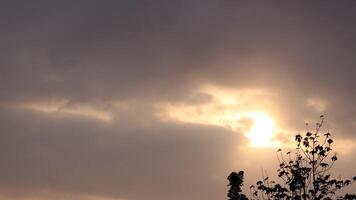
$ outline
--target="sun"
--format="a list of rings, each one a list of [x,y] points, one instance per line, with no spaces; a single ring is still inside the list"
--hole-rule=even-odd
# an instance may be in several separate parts
[[[285,132],[270,116],[266,110],[258,110],[263,109],[267,106],[257,98],[262,95],[267,96],[274,96],[275,94],[265,90],[249,89],[240,89],[222,88],[209,85],[198,90],[200,95],[205,94],[210,98],[206,102],[190,104],[188,103],[177,103],[179,104],[164,103],[157,106],[160,111],[157,115],[160,120],[166,121],[168,120],[194,124],[211,125],[225,128],[236,133],[242,134],[250,140],[250,147],[256,148],[257,147],[276,147],[282,144],[279,140],[280,134]]]
[[[247,136],[250,140],[252,148],[253,147],[269,147],[276,146],[276,143],[272,140],[273,138],[275,126],[275,122],[266,113],[262,112],[248,112],[247,117],[251,118],[253,121],[253,125],[247,133]]]

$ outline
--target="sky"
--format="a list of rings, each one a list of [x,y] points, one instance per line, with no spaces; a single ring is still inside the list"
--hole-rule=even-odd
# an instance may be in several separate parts
[[[337,1],[271,1],[193,0],[189,1],[169,0],[140,1],[134,0],[60,0],[9,1],[1,0],[0,8],[0,200],[162,200],[225,199],[227,191],[227,176],[231,171],[245,170],[246,188],[261,178],[261,170],[266,170],[272,177],[278,165],[275,151],[279,148],[287,149],[293,147],[294,134],[305,132],[307,121],[312,128],[321,115],[326,115],[324,130],[332,133],[339,159],[335,166],[335,175],[348,178],[356,174],[356,133],[356,65],[356,2],[351,0]],[[355,185],[346,191],[355,191]]]

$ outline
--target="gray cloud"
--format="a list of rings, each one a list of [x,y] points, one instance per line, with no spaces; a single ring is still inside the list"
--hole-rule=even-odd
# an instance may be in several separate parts
[[[322,114],[327,113],[331,129],[339,139],[355,140],[356,108],[353,103],[356,97],[355,36],[356,3],[351,1],[339,2],[316,1],[280,2],[193,1],[189,3],[176,1],[89,1],[2,1],[0,7],[0,115],[1,177],[0,181],[1,187],[10,189],[47,188],[60,191],[136,199],[212,199],[221,198],[225,186],[224,177],[233,165],[229,153],[245,139],[240,135],[218,127],[160,121],[153,116],[158,111],[153,107],[158,103],[181,103],[189,105],[201,105],[212,100],[210,95],[198,91],[202,85],[209,84],[224,88],[246,89],[256,88],[274,92],[277,96],[261,97],[262,104],[277,117],[281,126],[291,130],[303,128],[304,119],[313,119]],[[39,113],[8,107],[25,103],[53,101],[57,99],[67,99],[69,108],[84,104],[111,113],[115,123],[106,124],[74,115]],[[326,102],[325,111],[321,113],[306,104],[309,98],[317,98]],[[121,101],[130,108],[121,110],[112,105]]]
[[[136,123],[123,120],[116,125],[104,125],[79,119],[61,119],[56,117],[30,113],[21,111],[15,112],[6,112],[2,109],[1,122],[2,131],[1,138],[2,144],[0,172],[2,178],[0,182],[2,188],[37,189],[48,189],[83,194],[97,195],[135,199],[154,199],[167,198],[176,199],[196,197],[203,198],[212,198],[210,193],[204,193],[205,190],[215,191],[215,197],[224,192],[225,179],[224,174],[228,172],[229,166],[229,157],[238,143],[238,134],[218,128],[206,126],[180,125],[155,122],[152,128],[143,127]],[[126,127],[120,123],[125,124],[135,123],[134,126]]]

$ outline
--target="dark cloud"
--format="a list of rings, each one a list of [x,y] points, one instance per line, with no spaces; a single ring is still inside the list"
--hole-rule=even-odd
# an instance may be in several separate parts
[[[1,148],[0,183],[2,188],[50,188],[56,190],[81,193],[93,193],[105,196],[126,197],[130,199],[216,199],[223,195],[225,169],[231,167],[232,161],[227,158],[235,144],[231,138],[242,140],[242,136],[216,127],[181,124],[174,122],[161,122],[153,116],[157,111],[155,105],[161,102],[201,105],[211,101],[212,97],[198,90],[202,85],[209,84],[219,87],[240,89],[255,88],[272,92],[276,96],[260,97],[265,109],[277,117],[282,128],[294,130],[303,128],[304,119],[314,119],[327,112],[331,130],[336,132],[336,137],[354,140],[356,122],[354,101],[356,97],[356,69],[354,59],[356,43],[356,3],[351,1],[338,2],[310,1],[287,2],[281,1],[268,2],[206,1],[109,1],[75,1],[1,1],[0,6],[0,98]],[[51,101],[58,99],[66,99],[69,107],[84,104],[110,112],[113,116],[115,123],[103,125],[98,122],[72,115],[40,114],[6,106],[26,103]],[[310,98],[325,101],[325,110],[318,111],[307,103]],[[122,101],[130,110],[121,110],[112,105]],[[209,179],[218,173],[218,180]]]
[[[151,128],[138,124],[128,127],[120,124],[129,124],[135,122],[122,121],[114,125],[103,125],[99,123],[93,123],[80,119],[62,119],[52,115],[33,114],[27,112],[2,110],[1,121],[2,132],[1,137],[2,144],[0,172],[2,177],[0,182],[1,188],[25,190],[26,189],[48,189],[83,194],[97,195],[127,198],[132,199],[162,199],[166,198],[177,199],[197,197],[202,198],[216,198],[224,193],[225,175],[231,165],[229,160],[239,142],[238,134],[218,128],[206,126],[182,125],[155,122]],[[215,194],[205,193],[206,189]]]

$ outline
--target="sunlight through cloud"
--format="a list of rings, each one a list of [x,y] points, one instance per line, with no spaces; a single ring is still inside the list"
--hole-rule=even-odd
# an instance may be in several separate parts
[[[246,137],[250,139],[250,146],[255,147],[276,147],[280,142],[274,141],[275,133],[278,129],[275,122],[266,112],[261,109],[260,103],[261,96],[267,96],[276,95],[266,91],[254,89],[247,89],[241,90],[220,88],[212,86],[207,86],[202,88],[199,92],[208,95],[212,97],[210,101],[199,104],[179,103],[163,103],[159,105],[161,111],[158,115],[161,120],[167,120],[176,121],[184,123],[189,123],[211,125],[227,128],[236,132],[243,132]]]

